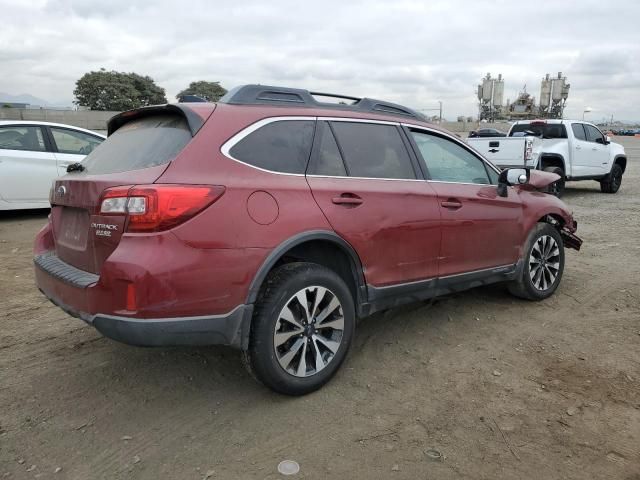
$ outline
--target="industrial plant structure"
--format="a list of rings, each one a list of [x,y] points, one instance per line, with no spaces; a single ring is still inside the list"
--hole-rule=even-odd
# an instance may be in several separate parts
[[[528,93],[525,85],[514,102],[503,104],[504,88],[504,81],[500,73],[497,78],[492,78],[489,72],[482,80],[482,83],[477,86],[477,93],[479,104],[479,120],[495,121],[500,120],[515,120],[537,118],[562,118],[563,113],[570,87],[565,76],[559,71],[557,78],[551,78],[548,73],[541,81],[539,105],[536,105],[535,98]]]

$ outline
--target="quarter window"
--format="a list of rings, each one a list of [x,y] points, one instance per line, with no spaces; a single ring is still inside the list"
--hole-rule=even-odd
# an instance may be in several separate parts
[[[0,128],[0,149],[35,151],[44,151],[46,150],[41,128],[37,126],[6,126]]]
[[[310,153],[315,124],[314,120],[280,120],[268,124],[251,133],[231,148],[230,155],[234,158],[251,165],[264,169],[277,172],[302,174],[305,172]]]
[[[575,137],[580,140],[586,141],[586,135],[582,124],[577,123],[573,123],[571,126]]]
[[[494,171],[491,180],[483,161],[461,146],[440,136],[413,131],[411,133],[426,166],[431,180],[448,182],[478,184],[488,184],[497,183],[497,176]]]
[[[59,153],[63,153],[83,155],[87,155],[93,151],[102,141],[102,139],[85,133],[72,130],[53,127],[50,128]]]
[[[332,126],[345,161],[349,176],[356,177],[396,179],[416,179],[415,173],[408,154],[397,127],[393,125],[349,122],[332,122]]]

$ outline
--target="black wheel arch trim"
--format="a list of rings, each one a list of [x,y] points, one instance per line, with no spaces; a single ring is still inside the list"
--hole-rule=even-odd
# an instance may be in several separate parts
[[[549,159],[558,160],[562,163],[562,167],[561,167],[565,174],[565,177],[567,177],[567,173],[566,164],[564,157],[562,155],[555,153],[544,153],[544,152],[540,154],[540,159],[538,163],[538,168],[542,169],[543,167],[543,160],[545,159]]]
[[[310,241],[319,240],[332,242],[346,252],[351,261],[351,265],[352,273],[356,282],[356,290],[357,296],[354,300],[357,310],[366,300],[366,284],[364,278],[364,273],[361,261],[354,248],[345,240],[334,232],[325,230],[315,230],[299,233],[289,238],[274,248],[261,265],[254,277],[250,285],[248,295],[245,304],[251,304],[255,303],[261,287],[268,274],[282,256],[296,246]]]
[[[625,164],[621,165],[621,166],[623,173],[625,173],[627,162],[628,160],[625,154],[619,154],[614,157],[612,164],[612,169],[615,164],[619,163],[619,160],[623,160]]]

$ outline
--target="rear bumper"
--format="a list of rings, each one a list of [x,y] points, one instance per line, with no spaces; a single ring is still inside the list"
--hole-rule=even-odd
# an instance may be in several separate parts
[[[155,346],[224,345],[246,349],[248,345],[249,327],[254,305],[239,305],[228,314],[192,317],[141,319],[103,314],[90,315],[84,312],[75,310],[64,303],[58,298],[42,290],[40,291],[53,303],[69,314],[86,322],[108,338],[130,345],[151,347]]]
[[[86,321],[105,336],[117,341],[131,345],[142,346],[212,345],[225,345],[242,348],[247,348],[243,344],[248,343],[248,336],[243,342],[243,324],[249,326],[253,305],[240,305],[231,312],[225,315],[159,319],[138,319],[97,314]]]
[[[116,294],[114,290],[101,285],[99,276],[76,268],[62,261],[50,252],[34,257],[36,282],[39,289],[50,301],[72,316],[79,318],[91,325],[104,335],[117,341],[132,345],[145,346],[210,345],[225,345],[246,349],[248,345],[249,328],[254,305],[241,303],[226,313],[202,315],[199,311],[196,316],[181,316],[147,315],[143,317],[135,312],[113,310]],[[162,311],[162,304],[154,310]]]

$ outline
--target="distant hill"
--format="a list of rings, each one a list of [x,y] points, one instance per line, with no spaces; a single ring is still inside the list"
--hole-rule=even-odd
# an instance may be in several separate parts
[[[4,92],[0,92],[0,102],[5,102],[26,103],[31,105],[44,106],[51,104],[46,100],[42,99],[29,94],[12,95]]]

